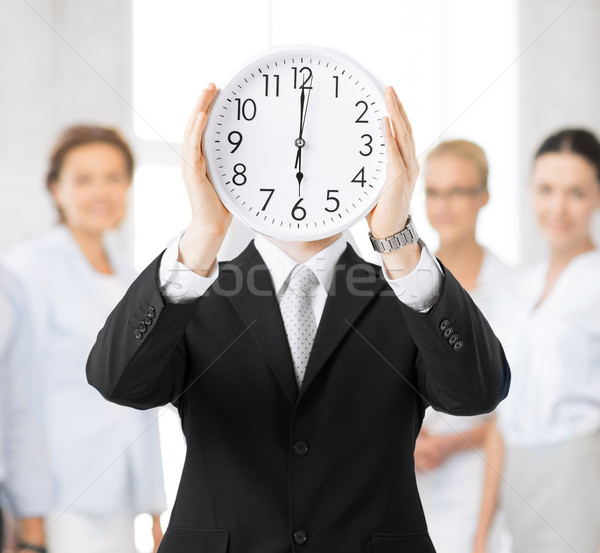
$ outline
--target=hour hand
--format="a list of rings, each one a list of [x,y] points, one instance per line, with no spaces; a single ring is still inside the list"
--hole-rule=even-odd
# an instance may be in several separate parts
[[[298,141],[302,139],[298,139],[296,142],[297,148],[297,153],[295,167],[297,170],[296,177],[298,181],[298,189],[299,197],[301,194],[301,183],[303,178],[302,167],[302,147],[298,145]]]
[[[298,181],[298,190],[299,198],[301,195],[301,183],[303,179],[304,175],[303,174],[300,170],[296,173],[296,177]]]

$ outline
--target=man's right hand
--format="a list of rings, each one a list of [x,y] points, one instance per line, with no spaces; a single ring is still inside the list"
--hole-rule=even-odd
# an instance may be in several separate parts
[[[201,276],[208,276],[214,268],[217,254],[224,239],[233,217],[222,203],[207,175],[206,164],[202,149],[202,140],[208,117],[208,111],[217,91],[216,86],[211,82],[202,92],[187,124],[185,132],[182,165],[182,171],[192,210],[192,222],[180,240],[179,249],[179,261]]]

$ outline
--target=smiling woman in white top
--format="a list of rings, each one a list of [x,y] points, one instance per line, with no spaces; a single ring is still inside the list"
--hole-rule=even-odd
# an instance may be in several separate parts
[[[85,367],[87,356],[103,323],[135,277],[133,267],[119,253],[110,239],[109,231],[117,226],[125,216],[127,195],[132,176],[133,159],[129,148],[117,131],[98,127],[78,126],[65,130],[52,153],[47,183],[60,214],[60,223],[41,238],[14,248],[5,261],[21,281],[31,322],[30,347],[35,356],[33,367],[24,367],[30,375],[35,370],[35,385],[49,447],[53,486],[53,509],[47,519],[47,542],[50,553],[134,553],[134,516],[140,512],[154,515],[154,535],[157,546],[161,536],[158,515],[166,508],[156,413],[151,411],[135,411],[104,401],[86,381]]]
[[[485,153],[477,144],[464,140],[451,140],[439,144],[428,154],[424,167],[427,215],[432,226],[439,233],[440,245],[437,256],[451,271],[472,297],[500,338],[510,301],[515,295],[508,290],[511,277],[509,269],[491,252],[476,241],[476,226],[480,210],[490,201],[487,187],[488,165]],[[415,464],[419,489],[430,533],[439,553],[485,551],[487,537],[487,552],[497,550],[499,535],[497,530],[488,538],[488,521],[478,531],[486,465],[485,460],[484,442],[490,427],[491,415],[466,417],[443,414],[429,408],[426,412],[422,429],[415,446]]]
[[[540,551],[547,553],[597,553],[600,549],[600,253],[591,240],[592,213],[600,208],[600,142],[590,133],[579,129],[562,131],[546,139],[537,152],[531,182],[531,189],[537,221],[550,249],[550,257],[525,272],[522,279],[522,312],[510,346],[513,375],[511,393],[499,411],[498,427],[504,440],[505,462],[501,498],[513,538],[513,553]]]
[[[3,532],[3,516],[0,510],[0,550],[14,550],[18,553],[44,551],[45,545],[43,519],[49,509],[51,482],[47,463],[46,450],[39,418],[35,416],[31,398],[26,391],[23,376],[16,371],[16,364],[27,352],[27,336],[26,321],[22,321],[21,297],[15,280],[4,268],[0,267],[0,362],[0,497],[1,508],[5,508],[3,494],[7,495],[7,504],[11,517],[16,520],[13,537],[10,527]]]

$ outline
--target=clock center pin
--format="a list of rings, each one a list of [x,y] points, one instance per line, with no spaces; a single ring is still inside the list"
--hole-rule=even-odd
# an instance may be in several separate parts
[[[297,138],[294,142],[295,146],[301,148],[305,146],[305,143],[304,139],[300,138]]]

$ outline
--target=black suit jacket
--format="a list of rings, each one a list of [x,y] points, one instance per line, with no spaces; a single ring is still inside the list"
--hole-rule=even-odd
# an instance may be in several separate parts
[[[413,311],[397,298],[375,265],[364,262],[349,245],[340,258],[315,339],[302,386],[298,391],[282,318],[267,267],[252,242],[234,261],[220,264],[219,277],[206,294],[192,304],[166,304],[157,285],[160,256],[144,270],[109,317],[92,350],[87,365],[88,381],[112,402],[143,409],[171,402],[178,408],[187,442],[187,454],[176,502],[159,553],[305,553],[433,553],[415,481],[413,451],[427,403],[446,413],[469,415],[492,411],[508,391],[510,374],[502,347],[477,307],[447,269],[439,299],[427,315]],[[448,338],[456,333],[463,348],[451,345]]]

